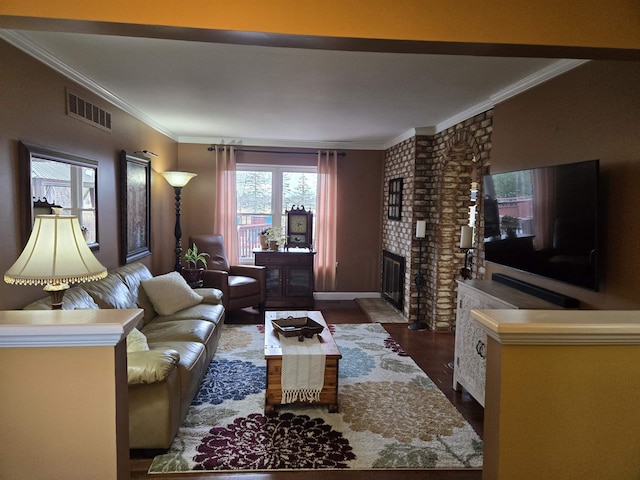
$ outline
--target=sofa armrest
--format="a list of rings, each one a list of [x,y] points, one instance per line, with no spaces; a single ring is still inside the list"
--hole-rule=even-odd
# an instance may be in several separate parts
[[[216,288],[201,287],[203,288],[195,288],[194,291],[195,292],[203,297],[203,303],[215,305],[222,304],[223,292]]]
[[[177,351],[170,349],[160,349],[156,350],[150,350],[127,353],[128,373],[128,384],[131,385],[157,383],[166,380],[172,371],[177,367],[180,357]]]

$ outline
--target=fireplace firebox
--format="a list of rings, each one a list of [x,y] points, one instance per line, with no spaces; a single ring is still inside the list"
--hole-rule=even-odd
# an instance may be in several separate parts
[[[405,264],[405,258],[383,249],[382,262],[382,297],[401,312],[403,308],[404,288]]]

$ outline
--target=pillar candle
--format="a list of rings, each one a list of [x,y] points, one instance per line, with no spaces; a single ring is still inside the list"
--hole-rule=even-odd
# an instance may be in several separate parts
[[[473,248],[473,227],[467,225],[461,226],[461,230],[460,249],[468,249]]]
[[[424,238],[426,234],[426,221],[424,220],[418,220],[416,223],[416,237],[419,238]]]

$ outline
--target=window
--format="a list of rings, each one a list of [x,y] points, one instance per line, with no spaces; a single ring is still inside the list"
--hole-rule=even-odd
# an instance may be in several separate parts
[[[76,215],[87,237],[87,243],[96,243],[95,200],[95,188],[94,169],[80,166],[51,161],[47,159],[33,158],[32,163],[32,192],[35,198],[45,198],[51,202],[63,208],[65,214]]]
[[[306,210],[316,211],[317,183],[317,167],[298,166],[238,164],[236,173],[238,244],[240,261],[246,263],[253,259],[253,251],[259,243],[257,238],[261,231],[270,227],[285,227],[285,210],[289,209],[294,205],[299,206],[304,205]]]

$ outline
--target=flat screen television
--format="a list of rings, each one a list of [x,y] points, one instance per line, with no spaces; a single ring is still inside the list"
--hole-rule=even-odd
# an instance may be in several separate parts
[[[582,162],[485,175],[484,180],[484,243],[486,260],[520,270],[593,290],[599,290],[600,254],[600,232],[599,160]]]

